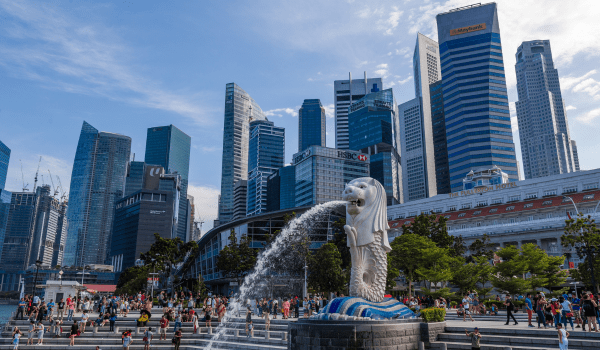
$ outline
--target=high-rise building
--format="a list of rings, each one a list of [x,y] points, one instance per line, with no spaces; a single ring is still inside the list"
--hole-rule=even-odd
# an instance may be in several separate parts
[[[326,146],[326,115],[325,110],[319,99],[305,99],[299,111],[299,119],[298,152],[300,152],[312,145],[324,147]]]
[[[269,176],[267,184],[267,212],[293,208],[295,207],[295,165],[288,165],[277,170],[276,172]]]
[[[497,10],[496,3],[466,6],[437,15],[439,51],[441,62],[442,84],[451,188],[453,192],[462,189],[462,181],[468,172],[482,167],[489,168],[496,165],[509,176],[509,181],[518,181],[516,158],[511,126]]]
[[[386,192],[388,205],[403,203],[402,188],[402,178],[401,161],[399,152],[400,134],[400,128],[398,119],[398,108],[391,88],[377,92],[369,93],[352,104],[349,109],[348,121],[349,137],[349,146],[351,150],[355,150],[369,155],[370,165],[370,176],[379,181],[383,186]]]
[[[228,83],[226,87],[224,121],[221,190],[220,194],[218,223],[223,224],[229,221],[233,218],[234,205],[234,196],[233,192],[235,183],[239,180],[247,180],[248,170],[249,124],[251,120],[264,120],[266,119],[259,105],[242,89],[234,83]]]
[[[403,186],[405,201],[413,200],[435,196],[437,192],[435,161],[435,152],[433,132],[433,119],[430,95],[430,85],[441,80],[439,53],[438,43],[418,32],[413,58],[413,64],[415,88],[415,99],[400,105],[400,120],[402,139],[402,168],[406,171],[403,175],[405,179]]]
[[[51,266],[54,256],[54,248],[57,236],[60,238],[59,226],[60,212],[61,208],[59,201],[51,195],[51,189],[49,185],[43,185],[36,188],[36,209],[35,222],[32,235],[29,255],[29,264],[33,263],[37,260],[41,261],[43,265]]]
[[[135,260],[140,258],[140,254],[147,252],[155,241],[154,234],[158,233],[162,238],[174,238],[177,231],[179,204],[181,200],[181,182],[182,176],[178,174],[163,174],[163,168],[159,166],[146,166],[146,180],[143,188],[118,200],[115,205],[115,214],[110,253],[110,263],[114,268],[114,272],[120,272],[135,265]]]
[[[1,140],[0,143],[0,190],[4,190],[5,186],[10,156],[11,151]]]
[[[249,138],[247,194],[247,216],[256,215],[267,211],[267,183],[268,177],[284,165],[285,145],[285,129],[281,127],[276,127],[273,122],[265,120],[255,120],[250,122]]]
[[[10,209],[11,199],[12,193],[6,190],[0,189],[0,259],[2,256],[2,252],[5,239],[6,227],[9,215]]]
[[[349,72],[349,80],[338,80],[334,81],[335,124],[335,138],[336,142],[335,149],[349,149],[348,111],[348,109],[353,102],[360,99],[369,93],[381,91],[382,85],[382,78],[375,78],[367,79],[367,75],[364,71],[364,79],[360,80],[352,80],[352,76]]]
[[[369,177],[369,172],[370,156],[366,154],[356,151],[344,150],[315,146],[311,146],[304,151],[294,154],[293,159],[295,170],[295,207],[314,205],[336,200],[341,200],[341,196],[346,184],[356,178],[365,177]]]
[[[191,240],[195,240],[195,210],[194,197],[188,194],[187,197],[187,205],[188,211],[187,211],[188,233],[185,242],[190,242]]]
[[[234,186],[234,204],[233,219],[237,219],[242,218],[246,216],[247,208],[247,180],[238,180]]]
[[[131,138],[118,134],[98,131],[84,120],[74,161],[69,194],[69,207],[67,211],[68,227],[67,242],[65,247],[64,264],[71,266],[82,266],[90,264],[104,264],[109,256],[111,233],[113,225],[114,207],[117,200],[123,197],[124,192],[127,164],[130,157]]]
[[[65,200],[59,203],[59,215],[57,224],[56,235],[54,242],[54,252],[51,265],[49,265],[53,267],[58,265],[62,266],[63,264],[64,253],[66,241],[66,237],[68,232],[68,222],[66,217],[68,206],[68,202]]]
[[[185,242],[189,230],[187,202],[187,194],[191,141],[191,137],[173,125],[148,128],[147,133],[145,156],[145,163],[161,166],[165,169],[165,173],[170,174],[177,174],[181,175],[181,199],[179,202],[177,236]]]
[[[125,189],[124,196],[127,196],[143,188],[146,167],[146,163],[142,161],[130,161],[127,166],[127,173],[125,183]]]
[[[432,120],[432,128],[434,151],[437,194],[446,194],[451,193],[448,157],[448,150],[446,134],[446,128],[444,112],[444,103],[442,89],[442,82],[441,80],[430,85],[431,114]]]
[[[271,212],[280,210],[280,192],[281,178],[278,170],[268,177],[267,184],[267,212]]]
[[[516,107],[525,178],[529,179],[578,171],[578,163],[576,146],[570,136],[565,104],[562,96],[558,73],[554,66],[550,44],[549,40],[536,40],[523,42],[516,51],[516,69],[518,99]]]

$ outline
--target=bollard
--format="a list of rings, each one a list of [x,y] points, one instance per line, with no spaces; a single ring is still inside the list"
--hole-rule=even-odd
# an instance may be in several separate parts
[[[93,334],[94,336],[98,334],[98,326],[94,326],[96,327],[93,327]]]
[[[441,345],[440,350],[447,350],[447,344],[445,343],[441,343]]]
[[[420,341],[418,345],[418,349],[420,350],[424,350],[425,349],[424,342]]]
[[[501,349],[506,350],[512,350],[512,347],[504,347]]]
[[[235,337],[240,337],[239,330],[240,329],[235,329]]]
[[[119,327],[114,327],[114,333],[117,334],[119,333]]]
[[[265,331],[265,340],[269,340],[271,337],[271,331]]]
[[[283,333],[282,331],[282,339],[285,341],[287,341],[288,333],[284,331]]]
[[[209,327],[208,330],[208,334],[211,335],[213,334],[212,329],[212,327]]]

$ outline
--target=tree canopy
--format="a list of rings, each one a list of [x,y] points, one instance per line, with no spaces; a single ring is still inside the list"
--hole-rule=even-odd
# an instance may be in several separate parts
[[[238,244],[235,231],[232,229],[228,238],[230,243],[221,250],[217,259],[217,267],[226,277],[234,279],[237,281],[239,286],[241,286],[243,279],[255,266],[257,255],[257,250],[250,248],[250,238],[246,235],[242,235],[240,242]]]
[[[347,282],[346,277],[342,269],[342,260],[341,255],[335,244],[331,243],[324,244],[309,255],[308,260],[308,265],[310,272],[308,276],[308,284],[312,289],[324,292],[333,292],[338,291],[344,288]]]

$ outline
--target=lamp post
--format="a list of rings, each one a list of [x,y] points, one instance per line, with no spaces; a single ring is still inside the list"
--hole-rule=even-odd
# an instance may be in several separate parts
[[[60,281],[60,290],[62,290],[62,276],[64,272],[61,270],[63,269],[61,269],[58,274],[59,274],[59,277],[58,277]]]
[[[41,267],[42,261],[38,260],[37,259],[35,263],[36,267],[36,273],[34,281],[32,294],[35,298],[36,292],[36,287],[38,275],[38,272],[40,265]]]
[[[577,281],[569,283],[572,284],[576,287],[573,288],[575,288],[576,298],[578,298],[577,285],[577,284],[581,283]]]
[[[593,253],[592,249],[588,244],[586,247],[586,253],[589,267],[592,286],[592,290],[596,295],[596,282],[594,272],[593,257]],[[568,200],[572,203],[575,208],[578,218],[579,216],[579,212],[577,207],[572,197],[568,196],[563,196],[563,199],[567,199]],[[598,208],[598,204],[600,204],[600,202],[596,205],[596,209]],[[581,233],[583,233],[583,228],[581,228]]]
[[[305,257],[305,262],[304,271],[305,269],[304,283],[303,298],[307,298],[308,297],[307,284],[307,272],[308,268],[306,260],[306,258]]]

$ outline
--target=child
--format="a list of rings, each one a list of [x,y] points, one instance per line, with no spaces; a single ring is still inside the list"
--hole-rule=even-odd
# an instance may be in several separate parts
[[[55,323],[54,334],[54,338],[59,338],[61,334],[62,326],[61,328],[62,321],[58,320],[56,320]]]
[[[31,318],[28,332],[28,338],[27,345],[33,345],[33,336],[36,328],[35,325],[35,321],[32,319]]]
[[[14,345],[13,350],[17,350],[18,349],[19,341],[20,337],[24,334],[18,329],[20,328],[16,327],[15,328],[12,335],[13,337],[13,342],[12,344]]]
[[[38,324],[37,328],[38,330],[38,341],[37,345],[43,345],[44,328],[45,328],[41,321],[39,321]]]

